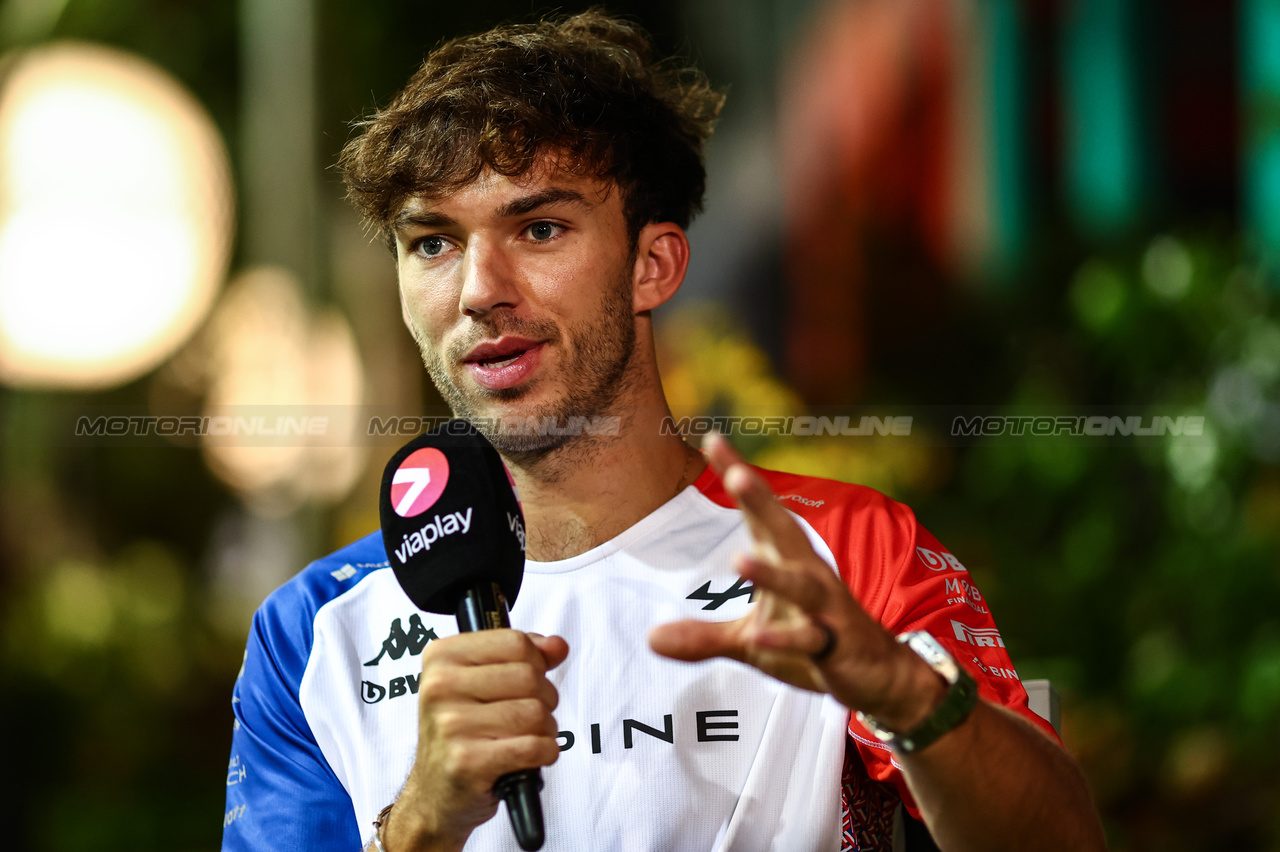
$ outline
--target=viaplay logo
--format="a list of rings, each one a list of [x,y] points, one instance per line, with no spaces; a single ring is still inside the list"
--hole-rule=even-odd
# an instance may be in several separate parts
[[[394,474],[390,491],[391,502],[397,515],[406,518],[416,517],[426,511],[439,499],[447,484],[449,473],[447,457],[438,448],[426,447],[415,451],[406,457]]]

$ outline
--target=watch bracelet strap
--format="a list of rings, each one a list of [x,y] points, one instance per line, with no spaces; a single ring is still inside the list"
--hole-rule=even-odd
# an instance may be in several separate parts
[[[374,819],[373,824],[375,831],[372,837],[372,842],[375,852],[387,852],[381,838],[382,829],[388,818],[393,805],[388,805],[379,812],[378,816]]]
[[[932,714],[908,733],[896,733],[886,728],[871,716],[858,711],[855,716],[869,731],[899,754],[910,754],[922,750],[964,722],[972,711],[978,700],[977,684],[969,673],[926,631],[914,631],[899,635],[896,640],[907,645],[947,682],[949,688]]]

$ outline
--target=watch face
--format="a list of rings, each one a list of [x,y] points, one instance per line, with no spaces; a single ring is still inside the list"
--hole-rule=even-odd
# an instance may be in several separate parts
[[[900,634],[897,641],[906,644],[949,683],[949,688],[934,713],[911,732],[896,734],[881,727],[875,719],[860,712],[856,716],[862,724],[878,738],[899,753],[908,754],[924,748],[963,722],[968,716],[977,700],[976,682],[932,636],[923,630]]]
[[[955,684],[962,670],[950,653],[927,631],[913,631],[899,635],[898,640],[906,644],[950,684]]]

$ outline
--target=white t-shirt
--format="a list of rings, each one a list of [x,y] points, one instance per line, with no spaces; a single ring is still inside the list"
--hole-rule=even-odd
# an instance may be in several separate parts
[[[850,848],[850,806],[841,784],[847,746],[862,757],[871,778],[902,785],[889,751],[849,719],[849,711],[832,698],[787,686],[745,665],[723,659],[688,665],[657,656],[647,646],[651,627],[681,618],[736,619],[752,607],[750,588],[731,570],[731,556],[751,545],[744,521],[709,470],[695,484],[610,542],[558,563],[529,562],[510,617],[515,629],[565,637],[570,649],[566,662],[547,674],[559,693],[560,759],[543,770],[546,852],[768,850],[796,852]],[[223,849],[357,850],[369,840],[375,814],[398,796],[414,759],[417,734],[417,682],[426,643],[457,633],[454,618],[419,612],[398,586],[377,532],[310,566],[269,598],[257,613],[233,703],[236,712]],[[907,630],[923,622],[915,597],[937,598],[927,620],[936,626],[964,616],[970,633],[939,636],[964,663],[972,655],[984,693],[1029,714],[1016,679],[982,677],[991,668],[1013,674],[1001,641],[967,649],[963,636],[998,636],[975,588],[958,601],[945,598],[960,586],[963,566],[919,528],[909,510],[866,488],[770,473],[771,483],[807,531],[819,555],[839,570],[872,615]],[[472,834],[467,852],[517,849],[504,807]],[[904,594],[893,593],[902,578],[915,579]]]

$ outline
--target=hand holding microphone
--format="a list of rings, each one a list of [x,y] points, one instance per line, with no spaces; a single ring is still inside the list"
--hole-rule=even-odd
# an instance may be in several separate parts
[[[432,642],[423,652],[419,696],[419,742],[414,766],[382,838],[389,852],[421,848],[460,849],[474,828],[494,816],[498,797],[506,802],[518,843],[526,850],[540,849],[544,835],[539,792],[543,783],[537,767],[552,764],[559,755],[553,711],[559,699],[545,672],[562,662],[568,651],[563,639],[511,631],[506,610],[519,591],[524,565],[524,519],[511,482],[495,449],[467,423],[455,420],[411,442],[393,456],[384,472],[380,508],[384,543],[396,576],[408,596],[422,610],[457,616],[460,635]]]

